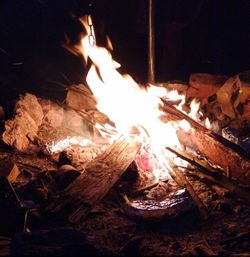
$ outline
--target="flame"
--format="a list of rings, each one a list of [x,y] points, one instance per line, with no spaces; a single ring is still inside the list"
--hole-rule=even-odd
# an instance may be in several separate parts
[[[174,101],[179,101],[179,105],[178,103],[175,107],[179,110],[185,113],[182,108],[185,103],[185,96],[178,93],[178,91],[174,89],[174,90],[167,91],[167,93],[164,98],[167,100]]]
[[[97,108],[109,117],[115,123],[115,129],[105,128],[99,124],[95,125],[101,131],[103,136],[121,134],[128,137],[134,136],[143,143],[144,147],[149,145],[152,151],[152,155],[156,158],[158,163],[153,165],[153,171],[157,179],[168,175],[165,172],[171,168],[167,160],[171,154],[165,150],[167,146],[181,148],[176,132],[180,126],[187,131],[191,128],[187,121],[173,122],[163,122],[160,118],[165,115],[161,110],[163,103],[160,97],[165,97],[176,100],[180,100],[179,109],[185,101],[185,97],[180,95],[174,91],[169,92],[164,88],[150,85],[146,88],[142,88],[134,81],[132,77],[126,74],[122,75],[116,70],[121,66],[112,59],[112,55],[106,48],[95,45],[90,45],[88,38],[90,32],[85,19],[81,19],[82,24],[84,25],[87,31],[87,36],[82,38],[79,50],[93,62],[87,76],[86,81],[97,101]],[[108,131],[112,131],[112,133],[105,133]]]
[[[212,128],[210,120],[207,118],[205,120],[205,126],[207,129],[211,129]]]
[[[142,88],[127,74],[123,75],[116,70],[120,67],[120,64],[113,60],[111,53],[105,48],[89,42],[90,35],[94,35],[94,30],[89,28],[87,24],[87,17],[80,19],[88,34],[81,39],[81,45],[77,47],[86,60],[90,59],[92,64],[86,78],[87,83],[96,99],[98,110],[107,115],[111,121],[115,124],[115,128],[106,124],[96,124],[96,127],[100,132],[102,136],[108,138],[111,142],[120,135],[131,137],[135,137],[142,143],[141,156],[146,151],[149,156],[147,162],[144,162],[145,167],[151,167],[157,180],[168,177],[168,171],[172,169],[168,162],[168,158],[174,159],[174,155],[165,149],[171,147],[182,148],[177,136],[176,131],[181,128],[188,132],[191,128],[190,124],[186,120],[178,121],[169,121],[165,122],[161,119],[165,114],[161,111],[164,104],[161,98],[164,98],[180,102],[175,108],[181,110],[185,100],[185,96],[180,94],[175,90],[168,91],[166,88],[150,85],[146,88]],[[199,108],[199,103],[194,101],[191,104],[191,111],[190,116],[196,118]],[[108,39],[109,49],[113,49],[110,39]]]
[[[197,116],[199,110],[200,104],[197,99],[193,99],[190,105],[191,110],[189,114],[189,115],[192,119],[197,120],[198,117]]]

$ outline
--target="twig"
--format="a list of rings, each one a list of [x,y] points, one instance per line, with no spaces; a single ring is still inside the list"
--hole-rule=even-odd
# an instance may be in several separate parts
[[[16,161],[16,164],[18,164],[25,167],[33,168],[39,170],[43,170],[41,168],[36,166],[24,163],[20,162],[21,161]]]
[[[245,201],[245,202],[249,204],[250,202],[250,193],[246,190],[238,185],[236,182],[229,178],[223,175],[221,170],[213,168],[203,161],[194,159],[193,156],[191,156],[185,152],[175,149],[167,147],[167,151],[168,150],[175,154],[182,159],[188,162],[199,169],[199,171],[195,171],[195,174],[200,177],[205,178],[227,189],[233,194]]]
[[[197,194],[190,183],[188,181],[183,173],[179,171],[179,170],[176,166],[172,166],[172,172],[170,172],[171,177],[174,179],[179,186],[186,188],[190,195],[197,205],[198,208],[203,218],[206,219],[208,218],[208,212],[206,207]]]

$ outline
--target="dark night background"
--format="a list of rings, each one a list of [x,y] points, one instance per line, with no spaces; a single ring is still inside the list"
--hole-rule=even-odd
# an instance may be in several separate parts
[[[67,85],[84,81],[86,70],[84,62],[60,46],[65,39],[65,33],[70,39],[72,43],[77,42],[82,29],[76,18],[88,12],[88,1],[78,0],[1,0],[0,5],[0,66],[1,103],[7,98],[4,93],[11,89],[15,92],[30,91],[48,97],[63,99],[65,91],[62,85]],[[250,0],[155,0],[156,56],[156,80],[160,82],[171,80],[187,80],[190,72],[206,72],[216,74],[233,75],[242,71],[249,69],[250,49]],[[114,59],[122,64],[121,72],[128,72],[139,82],[147,82],[147,0],[130,0],[122,1],[108,0],[97,1],[93,2],[92,13],[99,44],[105,44],[105,33],[110,36],[114,49],[113,53]]]

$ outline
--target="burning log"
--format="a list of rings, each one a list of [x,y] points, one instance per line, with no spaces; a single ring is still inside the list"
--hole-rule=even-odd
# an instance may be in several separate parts
[[[167,148],[167,149],[175,154],[180,158],[188,162],[194,166],[199,169],[199,171],[195,170],[195,175],[203,179],[204,178],[223,187],[227,189],[235,195],[243,200],[247,203],[249,203],[250,196],[249,192],[227,177],[222,175],[221,170],[212,168],[206,163],[204,161],[198,160],[194,158],[185,152],[180,151],[176,149]]]
[[[98,203],[108,192],[127,168],[133,161],[140,147],[140,144],[133,140],[128,140],[122,137],[117,140],[99,156],[89,163],[85,171],[72,182],[65,190],[65,194],[66,200],[59,204],[54,210],[62,209],[66,205],[73,203],[74,209],[69,218],[70,222],[76,223],[86,216],[91,207]],[[51,210],[51,207],[47,208]]]
[[[249,155],[240,147],[218,135],[204,127],[163,100],[164,102],[164,110],[166,113],[168,119],[176,120],[180,120],[184,119],[190,123],[191,129],[187,132],[180,128],[177,132],[178,137],[180,141],[183,145],[192,149],[198,152],[213,163],[213,164],[218,165],[223,169],[225,173],[230,170],[232,178],[237,179],[241,184],[248,185],[250,184],[250,172],[249,174],[250,164]]]

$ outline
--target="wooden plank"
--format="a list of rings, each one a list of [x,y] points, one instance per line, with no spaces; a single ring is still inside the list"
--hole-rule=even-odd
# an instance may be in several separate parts
[[[70,216],[69,220],[73,223],[77,223],[85,216],[87,211],[104,197],[128,167],[133,161],[140,148],[140,144],[134,140],[128,139],[121,137],[112,144],[106,151],[89,163],[84,172],[72,183],[67,187],[65,191],[68,199],[72,199],[72,201],[80,201],[76,209],[75,206],[73,212]]]

